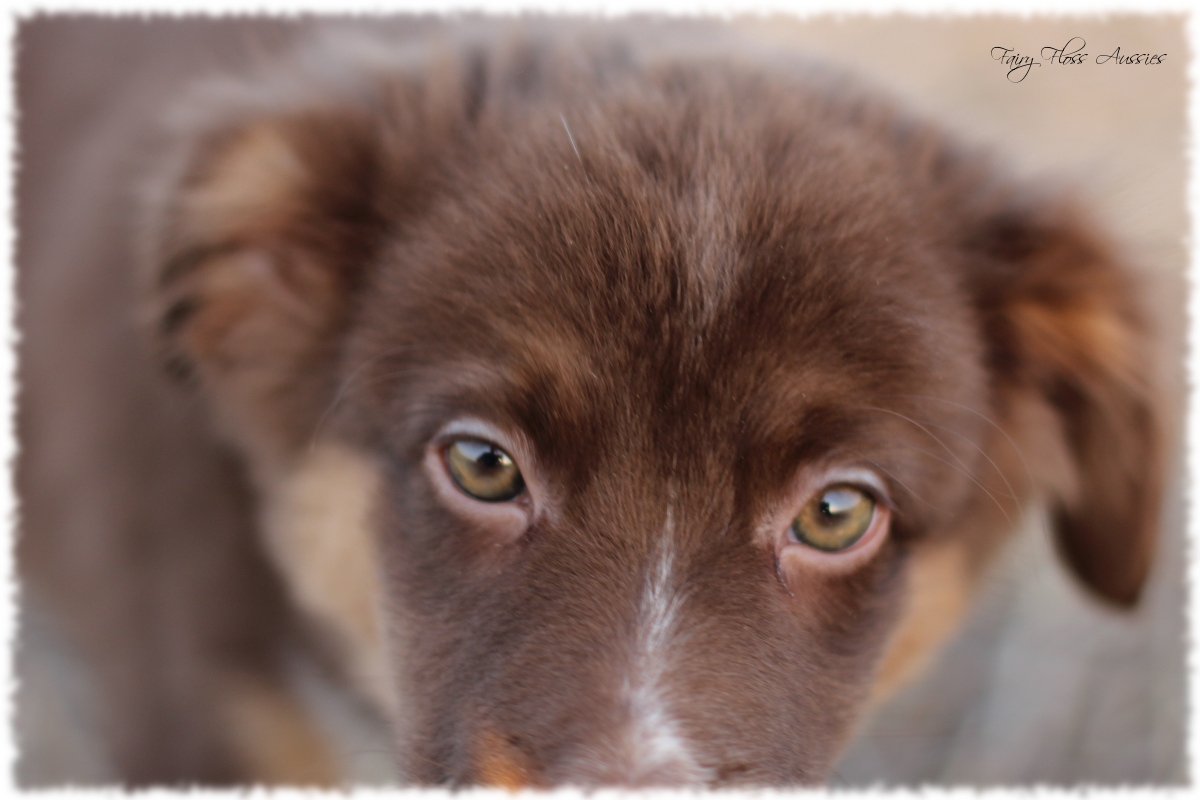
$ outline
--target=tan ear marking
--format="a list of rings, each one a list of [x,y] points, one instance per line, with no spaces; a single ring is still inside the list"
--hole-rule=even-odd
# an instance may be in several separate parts
[[[185,192],[181,200],[182,216],[180,233],[185,237],[200,240],[222,239],[234,234],[245,240],[275,232],[295,214],[309,182],[309,173],[294,148],[277,125],[263,123],[243,131],[215,157],[206,173]]]
[[[1016,327],[1021,333],[1023,345],[1037,362],[1057,369],[1078,372],[1093,378],[1108,378],[1128,382],[1136,382],[1136,340],[1131,327],[1111,310],[1098,307],[1095,303],[1082,303],[1053,307],[1025,298],[1014,304],[1010,313]]]
[[[995,361],[1006,366],[996,387],[1007,409],[1040,407],[1055,418],[1055,425],[1042,418],[1033,429],[1023,431],[1015,418],[1008,420],[1016,436],[1043,450],[1039,436],[1055,437],[1066,463],[1037,466],[1038,491],[1048,494],[1060,552],[1075,574],[1099,597],[1126,606],[1135,602],[1146,579],[1154,546],[1162,464],[1152,336],[1139,303],[1137,275],[1081,216],[1070,207],[1049,205],[994,212],[984,226],[1003,233],[984,248],[992,268],[981,269],[979,304],[993,319]]]

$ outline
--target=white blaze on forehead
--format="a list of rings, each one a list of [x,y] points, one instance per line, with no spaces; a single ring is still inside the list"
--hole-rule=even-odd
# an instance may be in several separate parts
[[[624,687],[630,714],[630,724],[623,743],[630,756],[634,771],[652,773],[661,770],[678,774],[678,780],[700,782],[710,777],[692,755],[670,708],[668,678],[672,646],[677,637],[681,598],[673,583],[673,546],[674,528],[672,510],[668,505],[666,520],[657,555],[640,599],[637,638],[634,645],[634,657]]]

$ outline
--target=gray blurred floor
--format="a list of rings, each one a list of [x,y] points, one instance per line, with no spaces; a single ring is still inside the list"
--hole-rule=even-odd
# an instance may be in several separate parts
[[[1163,547],[1144,603],[1134,614],[1118,615],[1092,605],[1060,570],[1036,519],[999,567],[974,617],[928,674],[866,720],[837,772],[841,784],[1155,784],[1184,782],[1188,776],[1184,752],[1186,707],[1183,528],[1181,452],[1173,452],[1174,473],[1163,519]],[[1176,412],[1169,441],[1181,441],[1186,210],[1185,107],[1187,58],[1181,18],[1085,18],[1024,21],[989,17],[852,19],[805,22],[776,18],[747,20],[737,23],[774,44],[795,45],[845,64],[898,92],[978,142],[995,144],[1019,172],[1077,186],[1134,262],[1151,276],[1157,319],[1167,342],[1161,361]],[[36,607],[27,607],[18,656],[17,729],[20,781],[27,785],[104,783],[112,772],[91,732],[87,675]],[[339,742],[346,771],[360,782],[386,782],[388,742],[377,722],[301,663],[295,678]],[[1020,84],[1009,83],[988,53],[997,44],[1034,54],[1042,45],[1060,45],[1074,35],[1086,38],[1089,52],[1167,52],[1166,62],[1154,67],[1085,64],[1075,67],[1045,65]]]

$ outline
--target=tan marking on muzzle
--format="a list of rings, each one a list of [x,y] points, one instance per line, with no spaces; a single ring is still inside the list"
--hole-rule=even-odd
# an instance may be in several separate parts
[[[271,488],[264,533],[267,552],[284,577],[294,602],[329,634],[336,648],[335,652],[357,688],[384,711],[394,712],[396,707],[385,652],[380,615],[381,590],[371,517],[373,503],[383,479],[374,464],[359,452],[331,441],[316,441],[285,477]]]
[[[512,791],[528,787],[535,787],[539,785],[527,766],[527,761],[524,755],[511,745],[506,738],[492,729],[486,728],[481,735],[475,751],[474,762],[476,782],[481,785],[506,789]]]
[[[909,578],[909,593],[905,612],[887,647],[871,693],[870,704],[876,705],[923,671],[941,646],[957,628],[968,608],[970,598],[975,591],[976,576],[972,575],[966,546],[961,539],[920,548],[913,557]]]

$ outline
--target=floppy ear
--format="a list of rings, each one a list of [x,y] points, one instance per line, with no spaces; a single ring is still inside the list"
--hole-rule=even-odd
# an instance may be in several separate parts
[[[1053,437],[1051,448],[1067,453],[1048,485],[1058,549],[1075,574],[1099,596],[1125,606],[1137,602],[1153,556],[1161,482],[1161,450],[1151,342],[1139,305],[1135,276],[1114,258],[1112,249],[1068,207],[1013,204],[987,216],[970,245],[980,266],[976,289],[998,387],[1008,391],[1011,404],[1032,401],[1042,406],[1050,423],[1015,431],[1017,440],[1031,442],[1030,451],[1046,449],[1030,437]]]
[[[439,73],[417,71],[411,58],[404,69],[381,70],[377,52],[369,70],[346,63],[345,53],[310,54],[289,61],[289,71],[239,83],[207,85],[181,104],[167,150],[147,194],[145,221],[148,312],[162,360],[171,372],[200,383],[226,432],[267,460],[277,461],[309,436],[329,403],[342,339],[359,290],[389,227],[422,206],[423,173],[459,131],[473,99],[456,63],[444,62]],[[438,80],[437,92],[422,89],[431,80]]]

